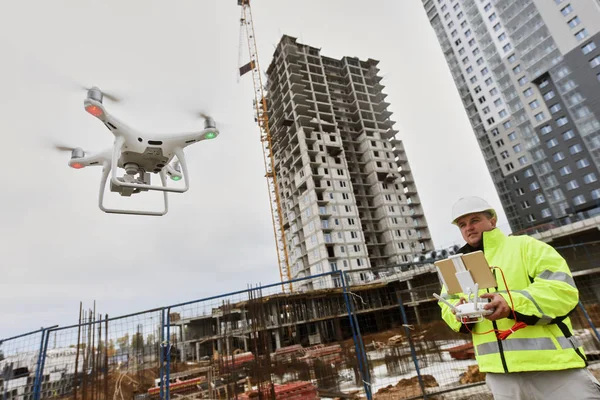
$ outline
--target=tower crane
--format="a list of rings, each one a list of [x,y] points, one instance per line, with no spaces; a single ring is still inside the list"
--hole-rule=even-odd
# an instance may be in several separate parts
[[[267,181],[276,246],[281,281],[291,281],[291,274],[283,221],[283,211],[281,205],[281,198],[277,182],[276,169],[274,160],[267,108],[267,102],[264,92],[258,57],[250,0],[237,0],[238,4],[241,8],[240,26],[241,32],[245,31],[250,61],[246,64],[240,67],[240,76],[251,71],[254,88],[254,105],[256,109],[256,120],[260,130],[260,139],[262,148]],[[289,291],[293,291],[291,283],[288,283]]]

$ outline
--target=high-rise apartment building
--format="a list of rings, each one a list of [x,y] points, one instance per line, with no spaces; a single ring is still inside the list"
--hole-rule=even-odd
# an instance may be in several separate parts
[[[600,213],[600,12],[599,0],[423,0],[424,7],[443,51],[513,231],[552,221],[580,212],[590,215]]]
[[[336,270],[349,270],[391,265],[412,261],[415,255],[432,250],[433,245],[402,141],[395,138],[398,131],[394,130],[377,67],[378,61],[345,57],[340,60],[323,56],[318,48],[298,43],[295,38],[283,36],[275,51],[267,73],[268,110],[278,185],[283,211],[283,221],[288,250],[291,275],[293,279]],[[368,280],[370,273],[360,274],[360,279]],[[332,283],[315,282],[313,288]]]

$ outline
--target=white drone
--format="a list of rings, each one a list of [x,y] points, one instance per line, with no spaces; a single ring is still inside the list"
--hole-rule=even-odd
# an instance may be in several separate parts
[[[63,150],[71,150],[71,159],[68,164],[72,168],[79,169],[89,166],[103,166],[99,197],[99,208],[106,213],[159,216],[165,215],[168,211],[168,192],[184,193],[189,189],[188,169],[183,149],[193,143],[215,138],[220,134],[213,119],[205,115],[204,130],[197,132],[166,135],[149,135],[139,132],[125,124],[107,112],[102,102],[104,97],[117,99],[103,93],[97,86],[87,90],[87,97],[84,101],[85,110],[100,120],[115,136],[114,147],[95,154],[87,154],[80,148],[65,148],[60,146],[56,147]],[[124,196],[129,196],[145,191],[154,190],[163,192],[164,206],[163,211],[142,211],[104,208],[104,191],[110,173],[110,190]],[[185,187],[167,187],[167,175],[176,182],[184,178]],[[159,174],[162,185],[151,185],[151,173]],[[122,177],[117,176],[118,167],[126,171]],[[172,161],[175,156],[178,161]]]

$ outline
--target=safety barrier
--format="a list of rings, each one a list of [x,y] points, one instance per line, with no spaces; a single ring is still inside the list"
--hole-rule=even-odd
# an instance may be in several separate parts
[[[248,287],[243,290],[118,317],[97,314],[94,310],[81,310],[79,324],[65,327],[51,327],[0,341],[0,393],[2,400],[76,399],[89,400],[128,399],[167,399],[179,397],[237,399],[260,398],[270,399],[315,398],[419,399],[447,393],[459,398],[486,391],[483,374],[479,373],[470,336],[452,332],[440,318],[440,309],[432,293],[440,291],[440,285],[435,267],[428,262],[384,268],[325,273],[283,283]],[[600,352],[600,267],[600,247],[597,242],[557,248],[570,264],[580,295],[580,306],[570,315],[574,328],[594,368]]]

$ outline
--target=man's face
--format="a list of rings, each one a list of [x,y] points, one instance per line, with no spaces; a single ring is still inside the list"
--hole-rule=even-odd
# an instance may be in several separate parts
[[[470,246],[477,246],[482,240],[483,236],[483,232],[489,231],[495,228],[496,224],[496,218],[491,218],[485,213],[471,213],[473,214],[468,214],[459,218],[456,222],[461,232],[463,238]]]

